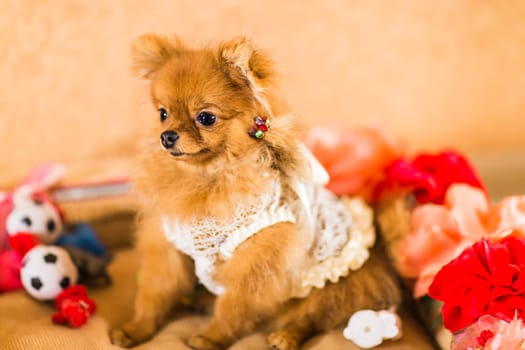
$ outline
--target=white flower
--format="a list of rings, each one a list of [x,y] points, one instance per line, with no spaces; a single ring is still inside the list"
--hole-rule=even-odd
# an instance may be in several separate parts
[[[360,310],[352,315],[347,326],[343,331],[343,335],[346,339],[350,340],[358,346],[362,348],[367,349],[380,345],[384,339],[398,339],[401,335],[401,321],[399,317],[395,312],[385,310],[376,312],[372,310]]]

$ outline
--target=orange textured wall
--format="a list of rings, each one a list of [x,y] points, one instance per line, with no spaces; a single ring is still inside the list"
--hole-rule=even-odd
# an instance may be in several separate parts
[[[496,150],[525,147],[525,2],[519,0],[493,1],[478,0],[454,1],[413,0],[397,1],[359,1],[337,0],[326,1],[158,0],[109,0],[87,1],[2,0],[0,6],[0,171],[16,165],[27,167],[40,160],[73,161],[113,152],[133,152],[137,142],[136,136],[147,118],[157,119],[148,104],[145,84],[129,75],[129,45],[133,38],[144,32],[176,33],[196,44],[241,34],[249,35],[262,47],[272,52],[283,75],[283,88],[299,118],[307,124],[336,120],[351,124],[378,123],[419,147],[457,146],[468,151]]]

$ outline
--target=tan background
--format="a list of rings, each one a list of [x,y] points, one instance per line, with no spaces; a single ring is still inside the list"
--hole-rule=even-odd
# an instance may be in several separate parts
[[[13,173],[13,168],[26,170],[39,160],[82,161],[96,156],[132,153],[136,144],[136,136],[146,118],[157,119],[148,104],[145,84],[129,75],[129,45],[133,38],[144,32],[177,33],[192,43],[201,43],[246,33],[262,47],[272,52],[283,75],[283,87],[296,113],[305,124],[335,120],[356,124],[375,122],[419,147],[437,147],[453,145],[472,153],[525,149],[525,2],[518,0],[495,1],[481,0],[459,1],[412,0],[402,1],[368,1],[332,0],[328,1],[158,0],[96,0],[51,1],[35,0],[0,0],[0,177]]]

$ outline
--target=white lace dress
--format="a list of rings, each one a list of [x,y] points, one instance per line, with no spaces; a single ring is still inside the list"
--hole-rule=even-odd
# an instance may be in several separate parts
[[[166,238],[180,250],[193,258],[195,265],[195,272],[201,283],[211,292],[218,295],[224,293],[225,287],[216,282],[213,277],[218,264],[231,258],[238,246],[262,229],[280,222],[295,222],[304,238],[305,253],[310,257],[311,264],[303,271],[301,281],[295,288],[293,297],[306,297],[313,287],[322,288],[327,281],[336,282],[351,271],[359,269],[369,257],[368,248],[374,244],[375,234],[372,222],[372,210],[360,199],[340,199],[318,184],[297,184],[292,188],[284,188],[277,179],[265,195],[259,196],[251,203],[238,205],[233,216],[226,220],[219,220],[213,217],[194,219],[187,222],[180,222],[176,218],[165,216],[162,220]]]

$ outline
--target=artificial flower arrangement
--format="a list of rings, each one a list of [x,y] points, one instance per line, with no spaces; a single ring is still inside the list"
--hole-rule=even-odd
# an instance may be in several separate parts
[[[397,165],[387,171],[387,177],[380,191],[384,192],[386,188],[404,189],[403,195],[415,197],[415,203],[410,212],[408,230],[392,247],[391,255],[396,257],[396,266],[403,276],[415,279],[414,296],[420,298],[426,295],[443,303],[441,313],[444,327],[454,333],[450,349],[521,349],[525,341],[525,329],[522,322],[525,316],[525,265],[525,196],[514,196],[506,198],[496,204],[492,204],[481,180],[467,160],[456,152],[447,152],[434,156],[417,156],[412,165],[424,158],[425,167],[406,168],[399,172]],[[421,181],[421,177],[429,177],[431,181]]]
[[[361,194],[376,208],[376,217],[393,263],[413,291],[414,298],[431,301],[441,309],[442,325],[452,333],[451,349],[525,349],[525,196],[510,196],[493,205],[481,179],[466,157],[456,151],[448,150],[434,154],[420,153],[410,157],[398,141],[375,128],[348,129],[339,125],[312,129],[306,142],[332,177],[328,187],[338,194]]]

